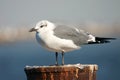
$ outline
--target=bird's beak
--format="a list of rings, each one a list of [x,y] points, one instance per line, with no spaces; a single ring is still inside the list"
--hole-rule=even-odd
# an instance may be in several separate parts
[[[36,31],[38,29],[32,28],[28,31],[31,32]]]

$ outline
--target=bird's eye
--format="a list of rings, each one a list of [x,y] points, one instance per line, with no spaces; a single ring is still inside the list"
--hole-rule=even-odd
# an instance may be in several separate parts
[[[44,25],[41,25],[40,28],[44,27]]]
[[[46,25],[40,25],[40,28],[47,27],[47,23]]]

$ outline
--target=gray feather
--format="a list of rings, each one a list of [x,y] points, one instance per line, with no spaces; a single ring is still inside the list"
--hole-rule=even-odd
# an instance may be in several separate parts
[[[86,32],[85,34],[83,31],[79,30],[79,32],[73,27],[68,26],[64,25],[56,25],[56,28],[54,30],[54,35],[60,38],[65,39],[71,40],[78,46],[82,44],[87,43],[88,38],[89,38]]]

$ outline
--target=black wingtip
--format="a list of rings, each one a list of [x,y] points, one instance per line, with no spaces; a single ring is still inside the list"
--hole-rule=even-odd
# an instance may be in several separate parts
[[[99,37],[95,37],[95,42],[88,42],[88,44],[97,44],[110,43],[111,41],[112,40],[116,40],[118,38],[109,38]]]
[[[109,38],[99,37],[95,37],[96,39],[101,40],[116,40],[118,38]]]
[[[107,38],[99,37],[95,37],[96,42],[101,43],[110,43],[110,40],[116,40],[116,38]]]

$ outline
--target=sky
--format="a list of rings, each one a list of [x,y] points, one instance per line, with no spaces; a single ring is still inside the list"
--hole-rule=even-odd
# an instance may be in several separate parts
[[[29,25],[34,24],[39,21],[42,20],[51,20],[60,21],[77,22],[92,22],[105,23],[109,23],[117,21],[120,21],[120,0],[0,0],[0,26],[7,26],[24,25]]]

